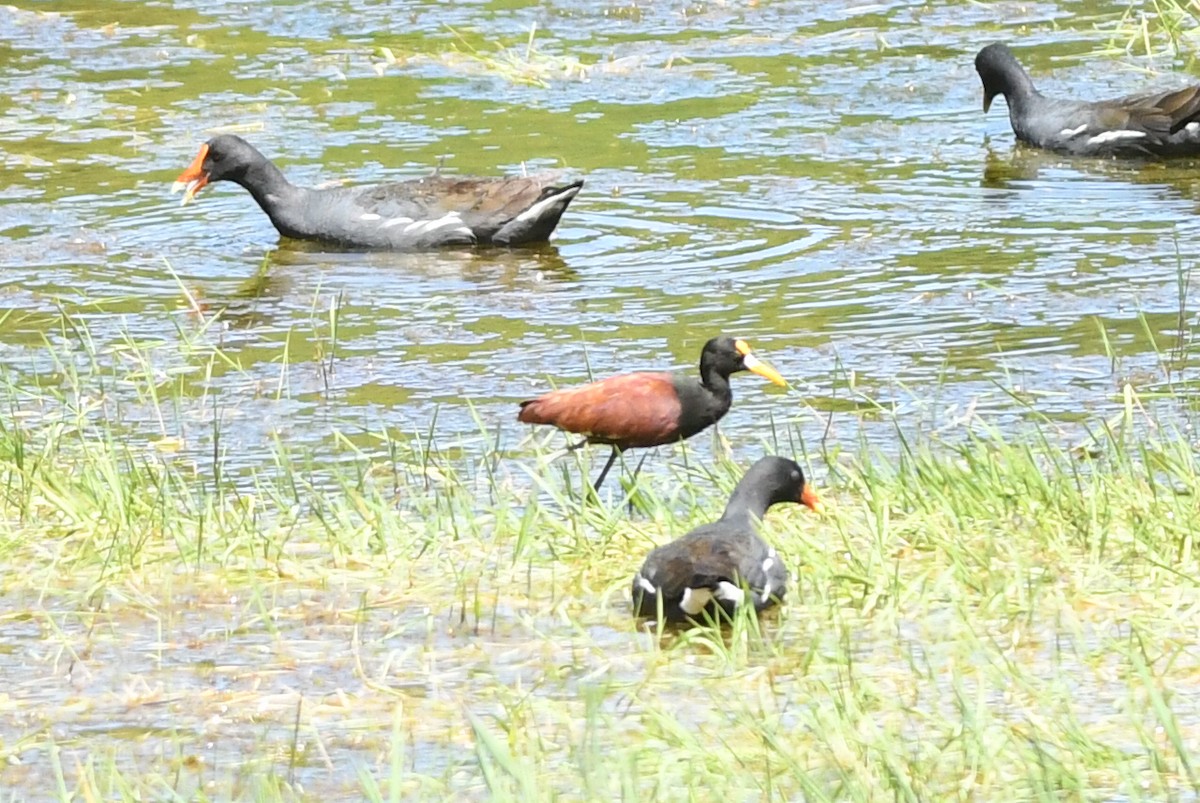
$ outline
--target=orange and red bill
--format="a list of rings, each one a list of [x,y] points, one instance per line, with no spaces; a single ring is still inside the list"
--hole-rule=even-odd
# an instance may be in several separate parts
[[[799,499],[800,503],[808,507],[816,513],[821,514],[825,512],[825,506],[814,489],[806,483],[803,488]]]
[[[197,193],[207,184],[209,179],[208,175],[203,169],[203,165],[208,153],[208,144],[202,144],[198,154],[189,166],[176,180],[172,186],[172,192],[184,191],[180,206],[186,205],[192,201]]]

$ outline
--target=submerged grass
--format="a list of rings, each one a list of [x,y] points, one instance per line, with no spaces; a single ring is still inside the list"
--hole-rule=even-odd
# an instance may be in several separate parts
[[[75,329],[41,379],[4,374],[0,428],[0,673],[0,787],[87,799],[293,799],[332,795],[376,800],[465,798],[874,800],[1123,798],[1153,800],[1200,794],[1200,657],[1195,530],[1199,490],[1193,445],[1186,434],[1099,425],[1087,450],[1067,451],[1038,436],[1013,442],[981,425],[961,443],[907,442],[896,456],[870,452],[828,461],[830,515],[773,510],[766,529],[793,572],[785,607],[761,620],[740,614],[728,629],[663,630],[630,619],[627,582],[647,550],[718,514],[741,469],[731,464],[674,467],[669,477],[639,480],[635,516],[617,499],[581,505],[581,477],[572,461],[544,464],[541,451],[512,453],[484,421],[472,449],[440,448],[433,429],[420,436],[334,434],[328,455],[278,443],[272,460],[249,472],[224,469],[219,414],[202,450],[175,429],[188,403],[163,376],[228,360],[198,334],[167,362],[147,345],[125,340],[115,355]],[[336,367],[336,307],[330,307],[328,348],[313,351],[324,372]],[[140,404],[135,419],[112,399],[119,391]],[[1143,414],[1130,391],[1125,419]],[[181,449],[156,448],[161,438],[177,438]]]
[[[452,71],[498,78],[513,84],[546,88],[564,81],[585,81],[597,75],[610,74],[620,75],[672,69],[676,64],[691,64],[686,58],[673,55],[645,58],[635,55],[586,63],[573,56],[552,53],[537,47],[537,25],[533,24],[523,44],[512,48],[498,43],[491,34],[471,33],[448,27],[454,40],[446,50],[433,54],[396,52],[391,47],[379,46],[375,54],[383,59],[375,64],[375,71],[381,76],[391,67],[424,60],[433,61]]]
[[[1200,33],[1200,4],[1195,0],[1151,0],[1147,3],[1131,3],[1113,25],[1109,26],[1109,38],[1105,52],[1111,55],[1123,53],[1139,57],[1164,60],[1169,63],[1181,57],[1193,55]]]

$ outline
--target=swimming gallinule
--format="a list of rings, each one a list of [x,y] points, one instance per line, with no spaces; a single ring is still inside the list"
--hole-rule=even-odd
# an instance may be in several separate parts
[[[822,506],[817,495],[806,482],[801,467],[793,460],[770,455],[757,461],[738,483],[720,520],[696,528],[679,539],[653,550],[632,582],[633,608],[636,616],[657,617],[660,601],[664,618],[670,622],[716,615],[718,605],[727,615],[746,601],[747,591],[756,610],[767,608],[783,598],[788,574],[775,549],[767,544],[757,532],[759,522],[769,507],[784,502],[801,503],[820,513]]]
[[[665,372],[643,372],[620,375],[577,387],[554,391],[532,400],[522,402],[518,420],[525,423],[554,425],[568,432],[584,435],[585,439],[568,448],[573,450],[590,443],[612,445],[612,453],[594,485],[597,492],[620,452],[627,449],[655,447],[688,438],[715,423],[726,414],[732,403],[729,375],[747,369],[779,385],[787,385],[781,375],[755,357],[746,341],[727,336],[719,336],[707,341],[701,354],[699,379]]]
[[[1005,44],[995,43],[984,48],[976,55],[975,66],[982,80],[984,92],[983,110],[987,112],[995,95],[1004,95],[1007,101],[1012,129],[1018,139],[1035,146],[1072,155],[1134,157],[1159,156],[1192,156],[1200,154],[1200,85],[1167,92],[1153,92],[1097,102],[1082,102],[1046,98],[1036,90],[1030,78]]]
[[[273,163],[239,136],[220,135],[203,144],[193,163],[179,176],[174,189],[183,189],[185,205],[208,183],[229,179],[248,190],[282,236],[349,249],[415,250],[454,245],[481,244],[517,245],[547,240],[584,182],[557,184],[555,174],[494,178],[436,176],[375,186],[322,189],[301,188],[290,183]]]

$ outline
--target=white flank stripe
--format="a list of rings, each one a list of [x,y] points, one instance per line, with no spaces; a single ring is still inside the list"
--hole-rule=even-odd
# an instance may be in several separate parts
[[[690,615],[695,615],[700,613],[713,600],[713,595],[711,591],[703,588],[699,589],[685,588],[684,592],[679,604],[681,610]]]
[[[1138,139],[1146,137],[1146,133],[1141,131],[1123,130],[1105,131],[1087,140],[1089,145],[1096,145],[1124,139]]]
[[[555,194],[539,201],[526,210],[520,213],[514,220],[518,222],[523,222],[540,218],[546,211],[549,208],[570,200],[578,193],[579,188],[574,188],[568,192]]]
[[[771,583],[769,577],[765,582],[763,588],[761,592],[761,600],[764,604],[767,603],[770,598],[771,590]]]
[[[1071,138],[1085,132],[1088,128],[1088,124],[1083,124],[1074,129],[1064,129],[1059,132],[1059,136]]]
[[[762,570],[766,573],[770,571],[775,562],[773,557],[769,557],[764,560],[762,566]]]
[[[361,217],[362,220],[367,221],[371,221],[380,220],[382,217],[378,214],[372,213],[364,213]]]
[[[656,587],[646,578],[642,575],[638,574],[635,579],[637,584],[645,593],[652,594],[656,594]]]
[[[560,196],[555,195],[539,201],[518,215],[515,220],[519,222],[523,222],[540,218],[547,208],[559,202]]]
[[[413,219],[408,217],[396,217],[387,220],[381,224],[380,228],[383,229],[402,224],[409,224],[413,223]]]
[[[431,233],[446,228],[462,231],[467,230],[457,212],[450,212],[440,218],[409,223],[405,229],[405,234],[418,234]]]

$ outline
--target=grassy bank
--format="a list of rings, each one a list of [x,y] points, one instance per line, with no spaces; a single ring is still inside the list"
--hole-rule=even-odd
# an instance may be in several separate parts
[[[579,473],[571,460],[545,464],[537,453],[438,449],[436,438],[404,440],[386,434],[335,438],[337,458],[280,444],[259,470],[223,472],[219,423],[208,454],[189,453],[159,431],[146,438],[102,401],[105,392],[62,362],[41,386],[8,377],[0,442],[0,584],[5,602],[0,628],[0,786],[18,799],[35,789],[77,799],[310,799],[318,797],[517,799],[1066,799],[1110,797],[1155,800],[1200,792],[1200,654],[1194,542],[1198,484],[1192,446],[1183,434],[1136,438],[1101,428],[1093,444],[1073,452],[1034,437],[1016,444],[983,430],[963,444],[903,443],[897,455],[814,458],[830,513],[822,519],[798,509],[771,512],[768,532],[793,570],[787,606],[760,623],[743,616],[727,634],[698,629],[660,634],[630,619],[627,583],[648,549],[717,514],[742,467],[675,468],[640,488],[635,516],[619,504],[581,507],[562,487]],[[135,395],[164,416],[174,407],[147,381]]]

